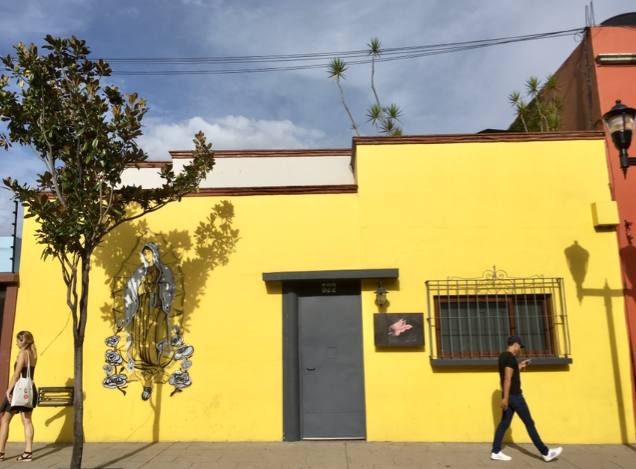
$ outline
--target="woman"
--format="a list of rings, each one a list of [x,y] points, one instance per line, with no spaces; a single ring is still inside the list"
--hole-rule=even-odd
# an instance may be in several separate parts
[[[37,361],[37,352],[32,333],[25,331],[20,331],[16,337],[16,344],[20,350],[14,368],[14,372],[6,392],[6,397],[0,408],[1,419],[0,432],[0,460],[4,459],[4,454],[6,442],[8,438],[9,428],[10,423],[13,417],[17,413],[21,413],[22,421],[25,431],[25,450],[21,456],[15,459],[17,461],[28,461],[32,460],[32,451],[34,435],[34,428],[31,420],[33,408],[23,407],[19,406],[11,406],[12,394],[13,390],[21,375],[26,378],[28,366],[30,365],[30,375],[33,380],[35,368]],[[33,407],[36,407],[36,399],[34,398]],[[34,384],[34,396],[36,395],[36,389]]]
[[[128,358],[127,368],[130,373],[136,368],[144,370],[156,367],[164,367],[172,360],[170,315],[176,292],[176,287],[172,269],[161,262],[159,247],[154,243],[148,243],[142,247],[141,254],[142,263],[128,279],[125,289],[125,328],[127,336],[126,350]]]

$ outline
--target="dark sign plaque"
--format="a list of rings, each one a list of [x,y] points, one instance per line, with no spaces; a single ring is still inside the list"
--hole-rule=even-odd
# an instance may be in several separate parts
[[[424,346],[424,320],[423,313],[376,313],[374,316],[374,324],[375,346]]]

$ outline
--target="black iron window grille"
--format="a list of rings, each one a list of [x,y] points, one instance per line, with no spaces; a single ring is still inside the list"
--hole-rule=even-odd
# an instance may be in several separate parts
[[[487,271],[479,278],[466,278],[450,277],[445,280],[427,280],[429,336],[431,358],[435,360],[496,359],[507,347],[507,340],[510,335],[520,335],[525,346],[520,357],[562,358],[570,356],[570,341],[566,307],[562,278],[548,278],[541,276],[525,278],[509,277],[506,272],[493,267],[493,271]]]

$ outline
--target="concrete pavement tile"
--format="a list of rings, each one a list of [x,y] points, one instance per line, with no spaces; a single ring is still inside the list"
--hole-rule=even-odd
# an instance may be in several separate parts
[[[322,454],[313,453],[307,455],[305,462],[308,464],[327,464],[325,463],[342,464],[347,465],[346,457],[339,455],[334,455],[326,453]]]
[[[200,462],[196,462],[188,469],[236,469],[237,463],[231,462],[220,462],[208,463]]]
[[[291,454],[284,452],[280,451],[273,454],[268,454],[264,455],[262,462],[267,463],[278,461],[282,463],[290,463],[301,464],[305,462],[307,458],[307,453],[297,454]]]
[[[161,468],[172,469],[189,469],[194,463],[194,461],[190,461],[178,460],[170,462],[164,461],[158,461],[152,460],[147,463],[144,467],[148,468],[157,469]],[[112,467],[117,467],[116,465]]]
[[[427,443],[421,443],[426,449],[428,451],[446,451],[448,448],[445,443],[441,442],[432,442]]]
[[[235,469],[281,469],[283,463],[279,461],[280,462],[257,463],[256,464],[252,463],[238,463]]]
[[[109,468],[126,469],[139,469],[141,468],[145,465],[141,463],[136,463],[132,462],[122,461],[123,462],[118,462],[116,466],[99,466],[100,469],[102,468],[105,469]],[[157,467],[153,469],[165,469],[167,468]]]
[[[306,462],[300,465],[294,464],[290,464],[284,463],[281,469],[348,469],[347,463],[343,461],[339,463],[327,462],[316,462],[310,463]]]
[[[196,448],[197,444],[193,442],[176,442],[169,448],[172,450],[181,450],[191,448],[189,447]]]
[[[266,449],[270,442],[228,442],[227,447],[230,449],[240,449],[261,450]]]
[[[399,465],[418,464],[422,464],[429,461],[434,462],[453,464],[458,464],[462,461],[472,461],[478,459],[473,456],[473,453],[464,453],[471,457],[461,457],[457,454],[449,452],[441,453],[443,452],[428,452],[426,453],[406,453],[392,454],[393,464]]]
[[[491,449],[491,443],[444,443],[444,445],[449,451],[456,452],[469,452],[486,453],[490,453]]]
[[[220,456],[216,462],[232,462],[236,463],[243,462],[248,462],[257,463],[263,460],[263,455],[261,451],[250,451],[246,450],[224,450],[219,452]]]
[[[498,468],[502,469],[511,468],[527,468],[531,467],[526,460],[520,457],[515,457],[510,461],[503,461],[493,460],[488,456],[477,458],[473,463],[475,467],[484,468],[482,467],[491,468]]]
[[[372,469],[419,469],[422,467],[418,464],[402,464],[390,465],[378,464],[374,464]],[[351,466],[348,468],[351,469]]]
[[[147,461],[152,462],[173,462],[179,459],[180,458],[176,455],[166,455],[162,453],[156,456],[149,458],[145,458]]]
[[[634,458],[629,465],[625,465],[626,463],[624,459],[620,459],[615,456],[610,456],[603,454],[591,455],[593,454],[566,454],[564,449],[564,453],[558,459],[552,462],[559,462],[563,468],[566,463],[570,465],[569,467],[575,467],[579,469],[611,468],[616,469],[620,467],[627,467],[632,468],[636,466],[636,458]]]
[[[193,456],[198,456],[204,454],[209,454],[210,451],[202,448],[200,449],[176,449],[170,448],[161,452],[158,456],[172,456],[176,457]]]
[[[629,451],[623,452],[617,454],[615,459],[611,459],[611,461],[621,467],[628,468],[632,468],[636,467],[636,452]]]
[[[394,457],[391,453],[383,452],[376,452],[374,453],[360,453],[352,455],[351,453],[348,453],[348,460],[349,464],[394,464]]]

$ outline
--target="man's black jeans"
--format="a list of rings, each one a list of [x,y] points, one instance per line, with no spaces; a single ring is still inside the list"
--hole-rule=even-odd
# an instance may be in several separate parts
[[[501,446],[504,435],[510,425],[515,412],[517,413],[525,425],[528,433],[533,443],[542,455],[547,455],[549,450],[542,441],[536,429],[526,402],[522,394],[517,395],[510,395],[508,408],[502,412],[502,419],[497,428],[493,444],[492,453],[499,453],[501,450]]]

